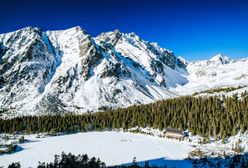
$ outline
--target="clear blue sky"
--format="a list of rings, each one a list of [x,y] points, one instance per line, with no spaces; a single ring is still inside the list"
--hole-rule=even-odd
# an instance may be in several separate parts
[[[248,57],[248,0],[162,0],[98,0],[81,1],[77,0],[56,0],[1,0],[0,5],[0,33],[10,32],[23,27],[30,26],[34,26],[39,27],[45,30],[64,29],[79,25],[85,29],[94,37],[104,31],[111,31],[115,29],[119,29],[123,32],[134,32],[145,40],[158,42],[161,46],[172,50],[176,55],[181,56],[189,60],[193,60],[206,59],[216,54],[222,53],[235,59]]]

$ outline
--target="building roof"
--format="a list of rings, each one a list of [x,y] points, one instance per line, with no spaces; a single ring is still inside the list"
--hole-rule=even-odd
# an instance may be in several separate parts
[[[177,129],[167,127],[166,130],[166,132],[171,132],[179,134],[182,134],[182,131]]]

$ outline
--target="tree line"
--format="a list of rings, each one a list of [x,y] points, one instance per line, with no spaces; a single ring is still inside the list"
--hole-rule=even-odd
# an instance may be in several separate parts
[[[57,155],[57,153],[54,157],[54,161],[49,163],[43,162],[39,162],[37,168],[105,168],[107,167],[105,163],[100,160],[100,159],[95,157],[89,158],[87,154],[78,155],[74,155],[70,153],[67,154],[63,152],[62,151],[61,155]],[[107,166],[110,168],[157,168],[157,166],[150,166],[148,161],[145,162],[144,165],[140,165],[136,162],[135,158],[131,164],[112,166]],[[21,168],[21,164],[18,162],[13,162],[7,167],[10,168]],[[165,164],[165,168],[167,167]]]
[[[198,135],[206,137],[220,137],[223,139],[228,136],[235,135],[239,131],[243,132],[248,130],[248,97],[246,92],[240,97],[236,94],[230,97],[221,96],[221,97],[216,96],[210,97],[201,97],[187,96],[164,100],[149,104],[134,106],[126,108],[106,111],[97,113],[89,113],[81,115],[72,114],[60,115],[27,116],[6,119],[0,119],[0,132],[5,133],[35,133],[46,132],[55,133],[59,132],[68,133],[78,132],[112,130],[121,128],[126,129],[138,126],[139,127],[150,127],[162,130],[169,126],[183,130],[188,129],[194,135]]]

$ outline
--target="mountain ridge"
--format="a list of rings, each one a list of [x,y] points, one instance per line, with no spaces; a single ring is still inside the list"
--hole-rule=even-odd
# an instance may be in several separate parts
[[[96,37],[92,37],[81,27],[77,26],[66,30],[50,31],[43,31],[39,28],[28,27],[9,33],[0,35],[0,109],[6,109],[15,115],[22,115],[56,113],[64,114],[68,112],[81,113],[92,111],[97,111],[110,108],[125,107],[135,104],[143,104],[152,102],[157,100],[170,98],[182,95],[183,89],[186,88],[190,90],[192,78],[201,78],[201,76],[193,75],[201,69],[207,70],[202,67],[225,66],[236,64],[235,62],[222,55],[218,55],[212,60],[196,62],[188,62],[181,57],[176,57],[172,51],[161,47],[156,43],[142,40],[139,36],[134,33],[122,33],[118,30],[102,33]],[[242,83],[246,80],[246,76],[243,76]],[[243,64],[248,63],[243,60]]]
[[[148,103],[154,100],[176,96],[176,94],[171,92],[167,89],[168,85],[172,85],[178,82],[185,82],[186,78],[180,75],[181,74],[173,69],[181,69],[176,63],[176,57],[172,53],[160,48],[156,45],[142,40],[133,33],[126,34],[115,31],[109,33],[113,35],[111,41],[105,38],[103,33],[100,37],[93,38],[84,30],[80,27],[74,27],[66,30],[58,31],[48,31],[44,32],[38,28],[27,27],[14,32],[0,35],[0,44],[6,48],[6,52],[1,55],[1,61],[3,57],[0,70],[3,80],[1,84],[0,96],[2,101],[0,102],[1,108],[10,108],[23,114],[52,113],[64,113],[69,111],[80,112],[93,111],[107,108],[118,107],[124,107],[128,105],[144,103]],[[181,80],[171,80],[166,75],[165,69],[169,70],[179,77]],[[125,53],[116,46],[128,45],[129,52]],[[134,57],[133,52],[139,52],[143,57]],[[142,62],[143,58],[147,58],[146,62]],[[168,54],[170,59],[165,59]]]

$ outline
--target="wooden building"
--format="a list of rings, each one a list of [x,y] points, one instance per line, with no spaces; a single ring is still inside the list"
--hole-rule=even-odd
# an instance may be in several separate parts
[[[165,134],[166,137],[177,139],[182,140],[184,139],[184,135],[183,131],[176,129],[167,127],[165,131],[166,131]]]

